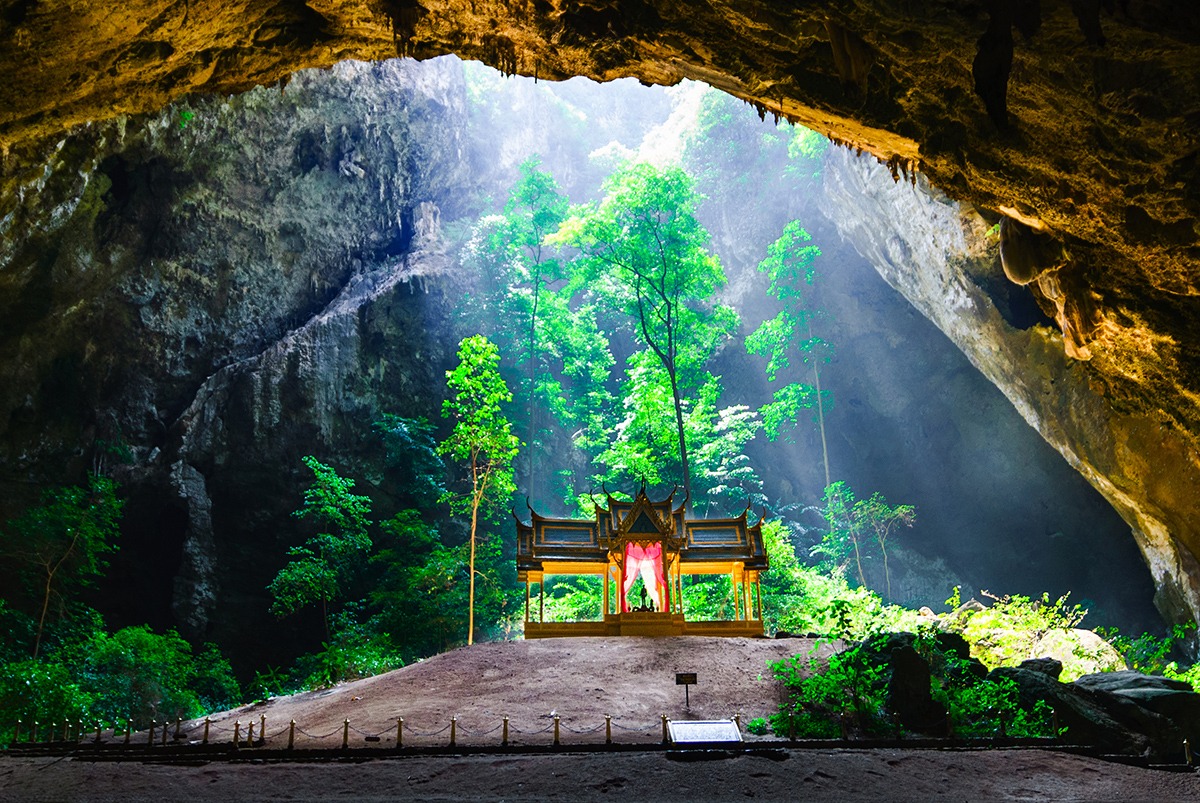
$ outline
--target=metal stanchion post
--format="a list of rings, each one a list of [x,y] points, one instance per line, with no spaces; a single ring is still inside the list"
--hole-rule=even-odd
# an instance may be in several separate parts
[[[661,714],[662,734],[662,744],[669,744],[668,720],[666,715],[666,713]]]
[[[502,742],[502,746],[508,747],[509,741],[509,718],[506,714],[503,718]]]
[[[12,743],[14,745],[18,743],[20,736],[21,728],[22,724],[22,720],[18,719],[16,722],[15,727]]]
[[[124,739],[124,744],[129,746],[131,739],[132,723],[132,719],[127,718],[125,734]]]
[[[152,720],[149,730],[148,735],[147,747],[148,749],[153,747],[156,728],[157,724],[155,720]]]
[[[101,743],[102,739],[101,735],[102,729],[101,723],[97,722],[96,725],[96,730],[95,743],[97,744]]]
[[[234,750],[238,749],[240,740],[240,731],[241,725],[240,720],[236,720],[234,725],[233,742]]]
[[[265,746],[266,732],[265,714],[260,714],[260,718],[259,739]]]
[[[452,715],[450,726],[450,736],[449,747],[456,747],[456,733],[457,717]]]
[[[291,719],[289,727],[289,732],[287,749],[291,751],[294,747],[295,719]]]
[[[553,744],[556,747],[560,745],[560,717],[556,713],[553,718],[554,733]]]
[[[211,720],[207,716],[204,721],[204,728],[202,742],[203,745],[207,745],[209,740],[209,732]]]
[[[247,736],[246,747],[254,747],[254,732],[255,724],[253,721],[249,721],[247,729]]]
[[[177,717],[176,723],[173,736],[173,740],[178,741],[180,738],[180,732],[182,720],[181,717]]]
[[[32,727],[30,733],[30,743],[36,743],[36,736],[39,725],[39,723],[36,719],[32,724]]]
[[[404,722],[403,717],[397,717],[397,739],[396,737],[397,750],[403,747],[403,724]]]
[[[344,720],[343,730],[342,750],[348,749],[348,742],[349,722],[348,718]]]
[[[607,714],[605,716],[605,722],[606,744],[612,744],[611,717],[611,715]]]
[[[1185,738],[1183,742],[1183,746],[1185,759],[1185,763],[1190,767],[1193,766],[1193,752],[1189,739]]]
[[[161,742],[162,746],[166,746],[167,742],[168,728],[168,722],[164,721],[161,734]]]
[[[58,727],[58,723],[56,721],[52,721],[49,728],[49,734],[48,741],[53,742]]]

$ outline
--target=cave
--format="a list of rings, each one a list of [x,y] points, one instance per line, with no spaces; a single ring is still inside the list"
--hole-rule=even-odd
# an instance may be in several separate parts
[[[255,565],[246,537],[213,540],[213,532],[257,533],[281,550],[280,511],[252,512],[261,488],[300,487],[299,457],[309,444],[333,442],[370,427],[372,382],[397,398],[420,399],[452,360],[451,346],[427,337],[442,315],[435,282],[451,265],[422,229],[422,214],[455,220],[465,209],[421,207],[433,185],[471,185],[473,165],[450,154],[467,143],[431,133],[462,92],[435,69],[424,70],[401,112],[404,136],[352,112],[322,118],[322,131],[289,114],[290,98],[350,94],[359,79],[399,89],[398,55],[424,60],[450,53],[546,83],[576,76],[670,86],[694,79],[749,102],[760,116],[796,122],[832,139],[841,165],[830,202],[863,210],[837,231],[872,275],[842,281],[901,299],[965,357],[939,380],[992,385],[983,417],[1028,424],[1044,441],[990,470],[1035,486],[1053,460],[1079,475],[1059,480],[1087,527],[1042,526],[1037,548],[1086,554],[1089,541],[1110,558],[1088,566],[1096,592],[1130,582],[1128,619],[1144,625],[1146,590],[1167,623],[1194,622],[1200,614],[1197,436],[1200,432],[1197,293],[1200,125],[1200,23],[1182,0],[1131,0],[1110,11],[1099,4],[971,2],[931,6],[875,1],[849,4],[601,4],[248,3],[235,18],[210,5],[154,3],[129,10],[8,3],[0,27],[9,79],[0,91],[0,360],[5,366],[1,517],[28,505],[40,488],[86,469],[93,456],[82,443],[127,439],[135,456],[124,477],[154,499],[131,524],[157,578],[136,584],[166,623],[203,640],[227,610],[247,610],[246,634],[273,625],[255,599],[270,578],[269,566],[235,578],[217,567]],[[345,213],[336,220],[294,216],[284,193],[243,177],[262,175],[253,148],[276,155]],[[419,357],[407,371],[386,372],[381,364],[322,362],[341,342],[399,338]],[[1006,276],[988,230],[1000,224],[1051,243],[1018,285]],[[250,258],[231,263],[203,233],[220,215],[202,196],[205,186],[229,187],[231,205],[245,214],[235,245]],[[329,181],[363,171],[367,141],[374,157],[406,167],[373,201]],[[242,160],[221,164],[186,150],[221,126],[257,132]],[[361,377],[324,402],[335,414],[305,419],[280,412],[314,407],[314,389],[303,378],[321,372]],[[847,431],[880,403],[866,383],[846,393]],[[404,265],[383,285],[359,281],[367,266],[339,246],[348,241],[377,264]],[[899,435],[936,457],[948,433],[929,426]],[[868,222],[905,217],[940,221],[937,230],[873,230]],[[1032,547],[1009,555],[1011,577],[1030,561]],[[364,446],[348,462],[365,470],[379,458]],[[337,65],[342,84],[305,71]],[[235,452],[245,469],[221,472]],[[290,349],[301,340],[327,349]],[[887,470],[869,480],[886,489]],[[118,608],[130,623],[144,613]]]

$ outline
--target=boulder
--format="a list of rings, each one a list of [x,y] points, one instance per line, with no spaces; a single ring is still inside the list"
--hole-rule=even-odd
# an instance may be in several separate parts
[[[987,677],[992,680],[1009,679],[1018,685],[1021,707],[1030,709],[1041,699],[1054,708],[1060,725],[1067,728],[1066,739],[1072,742],[1094,746],[1106,752],[1142,756],[1154,761],[1180,761],[1183,757],[1183,739],[1188,738],[1195,744],[1200,735],[1200,697],[1184,683],[1131,671],[1092,674],[1071,683],[1061,683],[1053,677],[1053,663],[1042,660],[1026,662],[1019,667],[1003,667],[992,671]]]

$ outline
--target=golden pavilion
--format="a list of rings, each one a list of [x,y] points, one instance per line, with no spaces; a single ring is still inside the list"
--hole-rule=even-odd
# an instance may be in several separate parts
[[[761,531],[762,517],[753,525],[748,523],[749,508],[736,518],[690,519],[685,516],[686,499],[676,508],[673,491],[664,501],[652,502],[642,488],[632,501],[621,501],[606,492],[606,506],[597,502],[594,520],[549,518],[530,510],[529,523],[517,519],[517,578],[526,584],[525,638],[634,635],[643,636],[698,635],[711,636],[754,636],[763,634],[760,574],[769,568]],[[556,575],[597,575],[602,578],[603,599],[600,619],[584,621],[544,621],[545,578]],[[689,621],[683,600],[683,575],[727,575],[730,579],[733,593],[732,620]],[[631,601],[629,596],[639,577],[642,581],[641,596]],[[535,584],[538,588],[536,611],[533,604]]]

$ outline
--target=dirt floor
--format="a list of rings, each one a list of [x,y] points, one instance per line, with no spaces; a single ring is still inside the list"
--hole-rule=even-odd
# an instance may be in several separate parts
[[[286,799],[519,800],[726,800],[736,798],[779,800],[1200,800],[1200,774],[1134,767],[1066,753],[1035,749],[951,750],[833,747],[794,750],[763,742],[756,752],[662,750],[661,714],[675,720],[766,716],[776,707],[780,691],[766,663],[813,649],[810,641],[689,638],[670,639],[568,639],[486,644],[460,649],[375,678],[212,715],[207,750],[202,746],[203,720],[184,724],[179,738],[147,750],[148,733],[133,735],[134,750],[111,744],[71,757],[10,755],[0,759],[0,800]],[[396,754],[396,718],[404,717],[404,748],[448,748],[451,716],[460,754]],[[232,750],[234,722],[243,738],[251,722],[258,741],[265,716],[266,746]],[[294,718],[296,750],[323,748],[300,761],[280,759]],[[696,672],[687,708],[676,672]],[[606,714],[610,715],[616,751],[604,751]],[[502,750],[503,716],[509,716],[509,749]],[[552,749],[555,713],[559,718],[561,747]],[[344,731],[350,750],[340,752]]]

